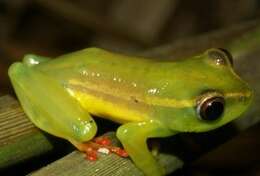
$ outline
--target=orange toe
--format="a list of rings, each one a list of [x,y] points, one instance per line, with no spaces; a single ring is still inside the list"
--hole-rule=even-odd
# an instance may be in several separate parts
[[[112,143],[108,136],[102,136],[96,138],[91,141],[90,141],[83,143],[78,143],[72,142],[76,148],[82,152],[84,152],[86,155],[86,159],[92,161],[94,161],[98,159],[98,154],[97,156],[98,151],[100,153],[108,154],[112,152],[120,156],[121,157],[128,157],[128,156],[127,152],[123,149],[119,147],[112,146]]]

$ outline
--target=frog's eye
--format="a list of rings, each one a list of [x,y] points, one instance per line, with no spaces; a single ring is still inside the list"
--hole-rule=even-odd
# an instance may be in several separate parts
[[[233,59],[232,55],[225,49],[219,48],[217,49],[211,49],[208,51],[208,55],[210,59],[212,59],[215,63],[217,65],[229,65],[233,66]]]
[[[210,96],[202,98],[197,104],[197,113],[199,118],[203,120],[209,121],[213,121],[216,120],[221,117],[224,111],[225,100],[224,100],[223,96],[219,95],[213,95],[215,96]]]

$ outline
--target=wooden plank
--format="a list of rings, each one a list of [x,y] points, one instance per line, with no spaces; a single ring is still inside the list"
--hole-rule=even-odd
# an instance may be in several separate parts
[[[54,162],[38,171],[28,174],[31,176],[45,176],[43,175],[54,176],[58,175],[61,176],[68,176],[72,175],[77,176],[112,176],[110,175],[117,176],[143,176],[143,173],[137,168],[135,166],[132,161],[128,158],[123,158],[113,154],[103,155],[105,154],[99,154],[99,158],[96,162],[90,161],[85,159],[85,155],[77,151],[75,151],[70,154],[64,157],[59,160]],[[160,154],[157,157],[162,166],[166,168],[167,173],[170,173],[175,170],[181,167],[183,163],[175,157],[171,155],[164,154]],[[114,145],[119,142],[116,139],[114,132],[106,134],[114,140]]]
[[[0,170],[31,158],[37,156],[44,154],[52,150],[53,146],[40,131],[36,128],[34,126],[26,116],[16,100],[10,96],[7,95],[0,97]]]

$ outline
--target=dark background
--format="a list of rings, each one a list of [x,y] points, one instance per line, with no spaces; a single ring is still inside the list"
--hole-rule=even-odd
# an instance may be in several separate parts
[[[237,23],[255,18],[260,15],[259,7],[260,1],[256,0],[220,0],[216,1],[210,0],[200,0],[198,1],[186,0],[92,0],[18,0],[0,0],[0,92],[4,93],[8,92],[9,82],[6,75],[6,70],[11,63],[18,60],[21,60],[24,55],[30,53],[52,57],[91,46],[101,47],[111,50],[126,52],[135,52],[174,41],[180,39],[186,38],[213,30],[227,27]]]

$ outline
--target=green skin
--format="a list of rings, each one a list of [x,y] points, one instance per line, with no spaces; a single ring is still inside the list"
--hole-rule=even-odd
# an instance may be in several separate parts
[[[252,99],[252,92],[248,85],[234,73],[232,66],[227,57],[221,50],[211,49],[198,56],[176,62],[152,60],[141,58],[136,58],[108,52],[97,48],[91,48],[65,55],[53,60],[33,55],[26,55],[22,63],[14,63],[9,69],[9,75],[15,90],[24,110],[33,123],[41,129],[59,137],[65,138],[74,144],[79,144],[90,140],[95,136],[97,128],[91,115],[97,115],[123,124],[117,131],[117,136],[133,161],[146,175],[153,176],[165,175],[165,171],[157,162],[148,149],[146,142],[148,138],[170,136],[180,132],[202,132],[211,130],[221,126],[236,118],[247,109]],[[214,121],[201,120],[196,109],[199,101],[217,92],[224,96],[225,102],[224,111],[220,118]],[[225,64],[218,64],[209,54],[212,50],[223,54]]]

